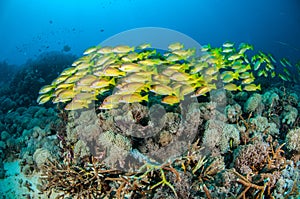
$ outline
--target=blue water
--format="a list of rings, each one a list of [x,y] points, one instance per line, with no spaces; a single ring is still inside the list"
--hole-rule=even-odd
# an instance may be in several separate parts
[[[87,47],[98,44],[110,37],[120,32],[135,28],[148,27],[159,27],[172,29],[184,33],[203,45],[209,43],[215,46],[220,46],[223,42],[228,40],[236,42],[250,42],[257,49],[273,53],[277,58],[287,57],[293,62],[299,61],[300,57],[300,2],[296,0],[248,0],[244,1],[236,0],[191,0],[187,1],[171,0],[153,0],[149,1],[137,0],[89,0],[85,1],[67,0],[0,0],[0,61],[5,61],[11,64],[23,64],[29,59],[37,57],[41,53],[55,50],[62,51],[65,46],[70,47],[70,53],[80,56]]]

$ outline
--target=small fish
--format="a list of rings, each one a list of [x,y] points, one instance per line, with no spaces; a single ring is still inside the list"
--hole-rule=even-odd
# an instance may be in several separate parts
[[[134,93],[133,94],[129,94],[121,96],[121,99],[120,97],[119,102],[128,103],[133,103],[137,102],[148,101],[148,95],[142,96],[140,94]]]
[[[246,79],[252,77],[254,77],[252,72],[244,72],[240,74],[239,73],[239,78],[242,79]]]
[[[141,45],[137,46],[137,49],[142,50],[149,48],[151,48],[151,44],[147,43],[142,43],[144,44],[139,44]]]
[[[113,47],[107,46],[103,47],[102,47],[97,50],[97,53],[104,54],[108,54],[112,53]]]
[[[97,66],[104,66],[102,65],[108,61],[108,60],[113,59],[113,56],[111,55],[106,55],[102,56],[95,61],[94,65]]]
[[[286,68],[283,69],[283,70],[285,74],[287,74],[290,78],[292,76],[290,71]]]
[[[133,63],[123,63],[120,67],[119,69],[122,71],[127,72],[139,72],[144,70],[144,67],[140,66],[139,64]]]
[[[76,66],[76,70],[88,69],[89,68],[93,65],[92,64],[88,62],[82,62]]]
[[[188,74],[179,72],[174,72],[176,73],[172,73],[172,76],[171,74],[170,79],[177,81],[188,81],[190,78]]]
[[[254,76],[250,77],[249,77],[242,80],[242,84],[249,84],[255,81],[255,80]]]
[[[216,89],[216,85],[214,84],[210,85],[203,86],[197,89],[195,93],[192,95],[190,96],[192,97],[205,96],[206,94],[207,93],[214,89]]]
[[[241,43],[239,46],[240,51],[237,53],[242,54],[243,54],[248,50],[253,50],[254,49],[253,46],[245,43]]]
[[[49,101],[52,97],[53,96],[48,94],[44,94],[39,96],[38,95],[37,103],[40,105],[45,103]]]
[[[261,85],[259,84],[260,85],[250,84],[249,85],[245,85],[243,89],[243,90],[248,91],[252,91],[261,90]]]
[[[247,65],[241,65],[240,68],[236,69],[235,72],[237,73],[241,73],[245,72],[249,70],[251,70],[251,65],[249,64]]]
[[[227,83],[229,84],[224,85],[224,89],[228,90],[229,91],[238,91],[236,90],[242,91],[241,85],[239,86],[236,85],[232,83]]]
[[[117,94],[123,94],[123,95],[127,94],[131,94],[137,92],[139,92],[143,90],[146,90],[150,87],[148,86],[150,85],[139,82],[129,82],[131,83],[127,83],[120,85],[119,85],[116,87],[120,90],[117,91]]]
[[[113,109],[118,107],[120,105],[117,103],[105,103],[104,105],[104,103],[100,105],[98,109],[103,110],[108,110]]]
[[[148,76],[134,73],[132,74],[127,76],[122,79],[122,81],[129,83],[132,82],[139,82],[143,83],[151,81],[151,75]]]
[[[286,67],[286,64],[284,58],[283,58],[280,60],[278,61],[280,62],[282,66]]]
[[[169,54],[166,58],[166,60],[170,62],[174,62],[182,60],[181,56],[174,54]]]
[[[232,53],[236,50],[233,48],[223,48],[222,51],[224,53]]]
[[[230,48],[234,46],[234,43],[228,41],[222,44],[224,45],[221,45],[225,48]]]
[[[193,92],[194,92],[195,88],[193,86],[187,85],[180,85],[179,90],[179,94],[176,95],[184,96],[189,94]]]
[[[73,98],[74,100],[79,101],[88,101],[97,100],[96,95],[92,93],[80,93],[76,94]]]
[[[165,85],[159,84],[155,85],[152,85],[150,89],[151,92],[161,95],[171,95],[175,92],[174,91],[171,87]]]
[[[163,74],[156,74],[158,75],[153,75],[152,77],[152,81],[155,82],[167,85],[171,80],[170,77]]]
[[[121,58],[122,61],[127,62],[133,62],[138,60],[139,58],[140,60],[140,54],[139,54],[135,52],[131,52],[125,56]]]
[[[278,77],[285,81],[288,81],[288,79],[285,75],[281,74],[279,74]]]
[[[62,89],[71,89],[75,86],[74,85],[73,83],[62,83],[58,85],[57,86],[55,89],[55,90]]]
[[[82,77],[90,73],[90,72],[89,68],[85,68],[87,69],[78,70],[75,74],[75,75],[79,76],[83,76]]]
[[[201,46],[201,50],[202,52],[206,52],[210,50],[211,49],[211,45],[209,44]]]
[[[77,85],[92,85],[90,84],[98,79],[99,78],[93,75],[87,75],[78,80]]]
[[[61,72],[60,76],[65,75],[69,76],[70,75],[74,74],[75,73],[77,69],[74,67],[69,67],[67,68],[66,68]]]
[[[164,104],[172,105],[176,104],[180,102],[180,98],[176,96],[170,95],[171,96],[167,96],[163,98],[161,102]]]
[[[47,85],[43,86],[39,91],[39,94],[43,94],[53,91],[55,88],[55,86],[51,85]]]
[[[132,51],[134,51],[134,47],[132,47],[124,45],[117,45],[119,46],[115,46],[112,50],[112,52],[121,54],[122,53],[128,53]]]
[[[194,74],[199,72],[203,70],[204,70],[204,69],[209,67],[209,64],[206,62],[198,62],[200,63],[196,63],[193,68],[192,70],[191,68],[191,74]]]
[[[174,43],[173,43],[168,46],[168,48],[170,51],[174,51],[183,49],[184,47],[184,45],[178,42]]]
[[[254,71],[257,71],[261,65],[263,63],[259,60],[257,60],[254,65]]]
[[[71,111],[78,110],[84,108],[88,108],[88,104],[87,102],[77,101],[72,100],[71,102],[66,105],[64,109],[67,110],[71,110],[69,111],[73,110]]]
[[[93,53],[97,51],[99,47],[95,46],[93,46],[89,48],[84,51],[83,55],[87,55]]]
[[[274,58],[272,54],[268,53],[268,57],[270,58],[273,63],[277,63],[277,62]]]
[[[97,71],[93,72],[94,75],[99,76],[117,77],[124,76],[126,75],[126,72],[120,71],[119,69],[110,67],[106,67],[108,68],[101,69]]]
[[[153,66],[162,64],[166,61],[159,60],[161,59],[148,59],[144,60],[138,61],[138,65],[139,64],[147,66]]]
[[[84,76],[81,75],[73,75],[71,76],[64,81],[64,83],[75,83],[76,82]]]
[[[238,59],[242,57],[242,55],[240,54],[234,54],[230,56],[229,55],[228,60],[233,61]]]
[[[265,69],[261,70],[259,70],[257,74],[258,74],[259,78],[261,76],[267,77],[268,75]]]
[[[219,72],[219,71],[216,67],[211,66],[211,67],[208,68],[203,72],[207,75],[213,75]]]
[[[108,96],[103,100],[103,104],[115,104],[119,103],[119,101],[122,96],[122,95],[117,94],[113,94],[113,95]]]
[[[55,100],[57,102],[64,102],[64,100],[65,100],[69,101],[68,100],[73,98],[73,97],[78,93],[72,90],[63,90],[63,91],[59,93],[57,97],[57,101]]]
[[[239,73],[233,73],[232,75],[230,74],[225,75],[222,79],[223,82],[226,83],[232,82],[235,78],[236,80],[239,79]]]
[[[66,75],[62,75],[64,76],[60,76],[53,80],[51,84],[52,85],[57,85],[63,82],[68,78],[70,77]]]
[[[181,49],[173,51],[172,52],[172,53],[180,56],[184,59],[186,59],[194,55],[196,51],[195,49],[191,49],[183,50],[185,49]]]

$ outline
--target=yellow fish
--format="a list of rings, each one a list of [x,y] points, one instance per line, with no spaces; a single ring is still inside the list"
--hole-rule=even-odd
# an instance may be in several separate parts
[[[87,75],[85,76],[80,79],[79,80],[77,83],[77,85],[92,85],[90,84],[98,79],[99,78],[93,75]]]
[[[206,93],[207,93],[214,89],[216,89],[216,85],[214,84],[210,85],[203,86],[197,89],[196,92],[190,97],[196,97],[204,95],[205,97]]]
[[[223,44],[222,46],[226,48],[230,48],[234,46],[234,43],[228,41],[224,43]]]
[[[119,69],[110,67],[106,67],[108,68],[104,68],[97,71],[93,72],[94,75],[99,76],[117,77],[124,76],[126,75],[126,72],[120,71]]]
[[[67,79],[66,80],[64,83],[68,84],[77,82],[77,81],[83,77],[82,75],[73,75],[71,76]]]
[[[91,54],[89,53],[93,53],[97,51],[99,47],[95,46],[93,46],[85,50],[83,54],[86,55]]]
[[[115,46],[112,50],[112,52],[117,53],[121,53],[119,54],[124,53],[130,53],[128,52],[134,51],[134,47],[130,47],[125,45],[117,45],[119,46]]]
[[[112,53],[113,47],[107,46],[103,47],[102,47],[96,51],[99,53],[102,54],[108,54]]]
[[[73,100],[65,106],[65,110],[78,110],[84,108],[88,108],[88,104],[87,102],[77,101],[73,101]]]
[[[143,43],[144,44],[140,44],[138,47],[137,45],[137,49],[142,50],[143,50],[147,48],[151,48],[151,44],[147,43]]]
[[[46,94],[38,96],[37,103],[39,104],[43,104],[47,102],[51,99],[52,95]]]
[[[55,88],[55,86],[51,85],[47,85],[43,86],[39,91],[39,94],[44,94],[54,90]]]
[[[78,93],[72,90],[64,90],[60,92],[54,101],[57,102],[63,102],[68,101],[74,97],[74,96]]]
[[[145,69],[143,68],[145,67],[140,66],[139,64],[133,63],[125,63],[121,65],[119,69],[122,71],[127,72],[139,72]]]
[[[128,83],[122,84],[120,86],[120,84],[116,87],[120,90],[117,91],[117,94],[131,94],[137,92],[141,92],[139,91],[145,90],[149,88],[149,86],[150,85],[139,82],[132,82]]]
[[[170,95],[172,96],[167,96],[163,98],[161,102],[165,104],[172,105],[176,104],[180,102],[180,98],[176,96]]]
[[[121,96],[121,99],[120,97],[119,102],[128,103],[133,103],[137,102],[148,101],[148,95],[142,96],[140,94],[134,93],[133,94],[129,94]]]
[[[159,84],[155,85],[151,86],[151,87],[150,91],[160,95],[171,95],[175,92],[174,91],[171,87],[165,85]]]
[[[261,85],[259,84],[260,85],[250,84],[249,85],[245,85],[243,89],[243,90],[248,91],[252,91],[261,90]]]
[[[179,82],[184,81],[188,81],[190,78],[188,74],[179,72],[174,72],[176,73],[172,73],[172,76],[171,74],[170,79],[177,81],[181,81]]]
[[[119,103],[119,101],[122,96],[122,95],[117,94],[113,94],[113,95],[108,96],[103,100],[103,104],[115,104]]]
[[[61,72],[60,76],[65,75],[69,76],[70,75],[74,74],[75,73],[77,69],[74,67],[69,67],[67,68],[66,68]]]
[[[61,83],[63,84],[59,84],[55,89],[55,90],[62,89],[71,89],[75,86],[74,85],[73,83]]]
[[[109,80],[110,79],[103,78],[102,79],[98,79],[92,82],[90,87],[93,88],[97,88],[97,89],[106,87],[110,85],[115,85],[115,79],[113,78]]]
[[[74,100],[79,101],[90,101],[95,100],[97,99],[95,94],[91,93],[80,93],[76,94],[73,98]]]
[[[236,90],[242,91],[241,85],[239,86],[238,86],[234,84],[230,83],[225,85],[224,84],[224,89],[231,91],[238,91]]]
[[[106,104],[101,104],[98,109],[103,110],[108,110],[113,109],[118,107],[120,105],[117,103],[104,103]]]
[[[178,42],[174,43],[173,43],[168,46],[168,50],[172,51],[179,50],[183,49],[184,47],[184,45]]]

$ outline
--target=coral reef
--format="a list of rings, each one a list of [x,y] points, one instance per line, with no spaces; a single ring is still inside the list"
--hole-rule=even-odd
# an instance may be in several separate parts
[[[263,109],[262,105],[263,107],[262,100],[262,96],[260,94],[256,93],[255,93],[251,95],[245,103],[244,106],[244,110],[247,114],[248,113],[252,112],[258,115],[261,115]]]
[[[294,151],[298,153],[300,153],[300,128],[295,128],[297,129],[292,129],[287,133],[285,141],[286,141],[286,146],[288,150],[290,150]]]
[[[237,198],[299,198],[300,155],[299,142],[300,120],[298,115],[300,88],[288,83],[294,80],[286,74],[276,77],[280,80],[273,85],[266,82],[273,71],[271,56],[260,52],[250,60],[244,53],[245,47],[233,48],[229,42],[220,48],[203,47],[201,57],[178,55],[178,51],[170,49],[160,54],[152,49],[128,49],[120,53],[125,46],[110,48],[108,55],[101,55],[103,48],[96,47],[87,50],[85,58],[79,58],[70,68],[72,57],[54,54],[44,55],[34,61],[28,62],[26,67],[18,72],[12,82],[20,86],[13,96],[12,91],[2,90],[0,117],[0,177],[7,178],[3,163],[18,159],[23,175],[30,177],[42,173],[39,183],[40,197],[75,198]],[[43,106],[35,106],[31,92],[38,92],[36,87],[47,84],[51,87],[43,87],[39,101],[55,99],[60,95],[58,91],[71,91],[69,84],[61,84],[60,78],[69,78],[78,75],[78,71],[84,73],[71,86],[82,89],[79,98],[66,93],[67,102],[89,99],[90,95],[82,94],[101,90],[83,109],[80,104],[73,104],[76,110],[59,103],[53,108],[50,103]],[[104,74],[97,70],[108,84],[103,91],[89,83],[96,78],[90,75],[96,71],[94,62],[86,68],[87,58],[99,63],[103,57],[109,72]],[[132,78],[136,81],[149,81],[142,83],[143,89],[135,87],[134,93],[121,94],[121,99],[111,99],[119,96],[115,93],[131,88],[127,83],[132,83]],[[148,72],[153,72],[150,79],[134,71],[137,63],[148,65],[141,67]],[[33,182],[23,181],[18,184],[27,188],[30,193],[26,197],[31,197]],[[51,83],[56,73],[64,69],[63,73]],[[33,88],[27,89],[30,81],[38,82]],[[168,93],[169,89],[157,85],[170,86],[176,93]],[[177,73],[174,75],[165,73],[166,79],[161,73],[166,70]],[[57,61],[57,67],[42,69]],[[179,52],[194,53],[180,47]],[[123,66],[124,62],[134,64]],[[121,89],[121,85],[127,85],[125,89]],[[250,68],[245,64],[248,59]],[[115,66],[119,71],[112,71]],[[246,83],[252,80],[256,83]],[[117,109],[113,103],[118,103]],[[64,101],[63,95],[60,100]],[[141,84],[130,84],[137,86]]]

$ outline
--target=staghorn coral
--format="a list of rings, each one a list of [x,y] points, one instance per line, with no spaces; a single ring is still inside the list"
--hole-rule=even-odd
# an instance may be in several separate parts
[[[257,172],[255,171],[260,170],[265,166],[269,151],[269,145],[266,143],[260,142],[256,142],[258,143],[251,144],[244,146],[239,147],[238,149],[234,151],[234,166],[238,172],[240,172],[245,175],[247,174]]]

